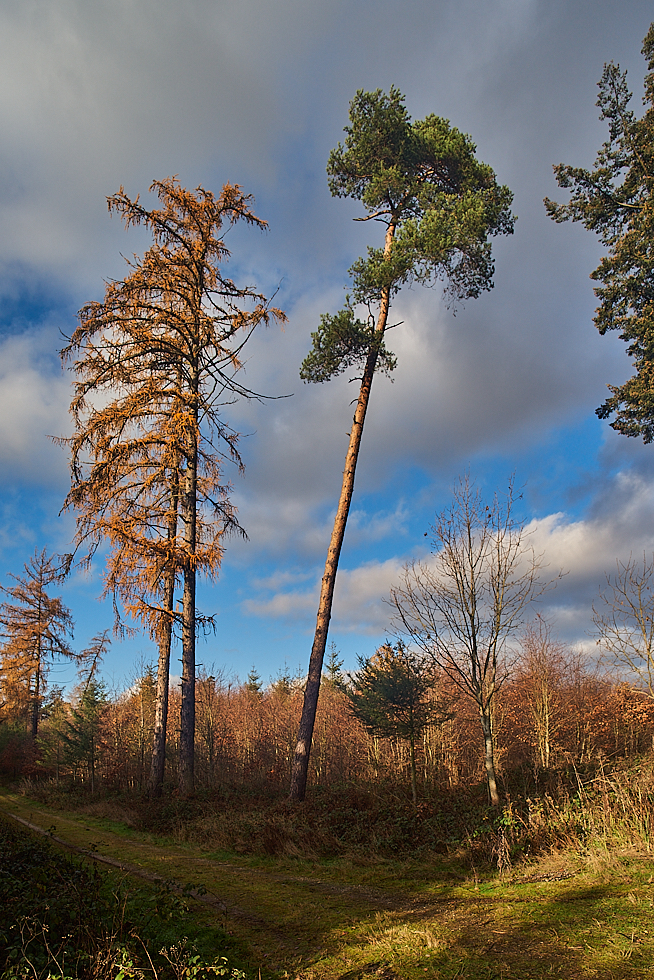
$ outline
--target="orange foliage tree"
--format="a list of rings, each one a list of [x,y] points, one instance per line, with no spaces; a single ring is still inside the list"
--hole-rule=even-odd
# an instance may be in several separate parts
[[[233,394],[252,395],[236,380],[240,351],[256,325],[286,317],[251,287],[239,287],[221,271],[230,254],[223,240],[226,230],[240,220],[263,229],[267,224],[251,211],[252,198],[228,183],[218,197],[201,187],[192,192],[182,188],[174,177],[152,183],[162,207],[148,210],[122,190],[108,199],[109,210],[122,216],[126,226],[145,225],[155,241],[141,259],[135,257],[124,280],[108,282],[103,302],[90,302],[79,313],[79,324],[61,357],[73,360],[77,379],[71,408],[76,432],[70,440],[72,484],[65,506],[76,508],[78,519],[77,546],[87,543],[89,557],[104,538],[110,542],[105,584],[131,615],[142,621],[159,643],[159,657],[153,758],[149,784],[152,793],[159,793],[163,778],[171,637],[177,619],[182,635],[182,685],[179,754],[179,788],[186,795],[194,789],[195,685],[195,634],[202,621],[196,613],[196,573],[215,575],[222,561],[224,533],[239,528],[221,472],[226,457],[241,465],[235,434],[222,418],[220,408]],[[175,589],[182,582],[182,614],[175,616]]]
[[[9,587],[0,587],[0,591],[10,600],[0,603],[0,633],[5,641],[0,651],[0,688],[2,692],[2,702],[15,714],[29,716],[32,739],[37,738],[42,698],[46,687],[48,670],[53,660],[61,656],[78,659],[68,643],[73,631],[72,615],[60,598],[48,595],[48,586],[61,579],[63,570],[54,557],[48,558],[45,549],[35,553],[24,566],[25,576],[11,576],[16,584]]]

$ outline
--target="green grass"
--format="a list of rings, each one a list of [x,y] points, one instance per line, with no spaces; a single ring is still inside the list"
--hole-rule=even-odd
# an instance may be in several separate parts
[[[336,834],[354,800],[341,800],[341,812],[321,812],[324,796],[292,813],[285,801],[231,800],[227,794],[183,802],[165,800],[161,812],[135,798],[110,798],[90,804],[91,813],[76,812],[49,805],[45,796],[4,795],[0,806],[45,827],[56,824],[58,835],[83,848],[95,844],[100,852],[180,882],[201,884],[227,904],[227,916],[190,901],[187,919],[173,922],[166,943],[194,930],[196,940],[209,955],[218,929],[236,952],[249,977],[295,980],[460,980],[533,980],[551,976],[570,980],[624,980],[654,976],[654,857],[649,853],[652,810],[650,763],[635,770],[576,777],[578,793],[513,803],[496,815],[474,799],[461,818],[461,840],[426,845],[438,826],[448,834],[455,803],[449,801],[445,820],[423,808],[417,816],[395,799],[362,800],[365,809],[352,833]],[[387,842],[415,827],[418,841],[413,854],[409,836],[394,856],[388,853]],[[361,837],[365,817],[371,831],[367,846]],[[246,833],[238,823],[246,815]]]

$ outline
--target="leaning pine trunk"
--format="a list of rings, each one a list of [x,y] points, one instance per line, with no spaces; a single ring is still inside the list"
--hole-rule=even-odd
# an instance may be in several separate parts
[[[322,670],[327,641],[337,569],[353,492],[356,468],[365,418],[379,350],[386,326],[390,303],[390,291],[386,286],[382,291],[380,309],[375,332],[375,342],[367,358],[351,431],[338,507],[331,538],[321,588],[315,635],[310,660],[298,737],[292,768],[289,799],[301,802],[305,796],[311,746],[317,708]],[[392,223],[387,229],[384,253],[385,259],[389,259],[395,227]]]

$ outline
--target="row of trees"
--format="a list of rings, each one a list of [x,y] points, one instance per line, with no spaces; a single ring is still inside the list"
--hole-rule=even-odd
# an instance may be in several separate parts
[[[397,635],[404,635],[410,642],[387,643],[346,683],[333,657],[327,677],[346,697],[347,710],[375,737],[407,741],[411,766],[413,794],[416,798],[416,747],[425,730],[439,728],[456,715],[478,732],[491,803],[499,803],[496,768],[498,718],[513,701],[510,693],[526,686],[541,767],[549,767],[556,733],[564,723],[561,704],[572,704],[570,690],[592,689],[579,681],[584,669],[578,657],[573,670],[571,656],[553,640],[548,626],[539,618],[526,632],[521,628],[529,602],[548,586],[539,577],[539,562],[513,513],[513,488],[487,505],[476,487],[463,480],[455,490],[453,504],[441,514],[433,528],[433,554],[431,560],[409,564],[389,599]],[[50,597],[44,584],[62,574],[42,552],[26,564],[26,575],[7,591],[18,601],[0,606],[8,638],[0,659],[0,721],[27,719],[35,747],[40,715],[51,716],[53,703],[63,704],[58,689],[46,700],[47,673],[54,653],[77,658],[86,689],[97,693],[95,675],[109,643],[106,633],[95,637],[90,647],[77,656],[63,641],[62,630],[72,630],[72,621],[60,598]],[[634,561],[618,566],[616,576],[610,577],[595,610],[596,633],[606,660],[629,680],[639,711],[645,696],[654,704],[652,681],[654,666],[654,559],[639,568]],[[161,754],[159,678],[149,672],[138,681],[141,710],[139,745],[141,771],[146,759],[151,766],[146,788],[151,789],[152,757]],[[194,727],[194,754],[203,740],[209,748],[211,771],[219,763],[212,750],[219,729],[226,730],[224,697],[218,695],[214,677],[202,677],[199,699],[205,701],[200,721]],[[174,723],[175,769],[178,777],[184,766],[184,699],[182,687]],[[262,691],[256,675],[251,675],[243,690],[258,696]],[[273,686],[274,691],[291,694],[289,678]],[[598,744],[586,734],[574,756],[583,755],[583,744]]]
[[[402,644],[386,644],[351,677],[344,677],[334,655],[322,681],[323,693],[317,715],[310,776],[315,785],[392,784],[403,791],[410,787],[414,798],[479,783],[486,775],[474,703],[443,672],[416,670],[415,659]],[[640,692],[587,669],[580,657],[554,641],[539,619],[524,636],[519,660],[494,701],[492,719],[499,779],[525,767],[535,775],[556,767],[630,755],[648,748],[654,734],[654,702]],[[149,668],[122,694],[110,697],[100,682],[82,683],[68,702],[57,691],[47,699],[39,737],[33,743],[19,716],[6,717],[0,728],[0,771],[7,776],[47,777],[63,785],[76,780],[94,791],[99,780],[107,787],[144,791],[147,787],[156,716],[156,672]],[[264,689],[255,674],[244,684],[230,684],[220,677],[200,672],[197,681],[196,764],[198,783],[209,788],[241,788],[254,792],[282,789],[289,779],[303,697],[301,680],[283,674]],[[177,777],[180,760],[181,689],[175,686],[170,693],[170,719],[167,752],[172,778]]]

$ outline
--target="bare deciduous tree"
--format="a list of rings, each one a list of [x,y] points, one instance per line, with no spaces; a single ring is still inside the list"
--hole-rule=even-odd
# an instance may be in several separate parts
[[[637,679],[647,690],[650,696],[654,699],[654,554],[650,560],[643,554],[642,564],[631,556],[626,562],[616,561],[616,574],[606,576],[606,587],[600,594],[599,602],[593,606],[593,617],[596,629],[596,638],[604,659],[629,676],[631,680]]]
[[[532,721],[535,746],[535,763],[543,768],[549,768],[553,742],[561,724],[563,707],[562,702],[562,692],[570,673],[569,657],[564,646],[553,638],[550,625],[539,615],[534,622],[527,626],[522,640],[520,658],[516,672],[516,679],[520,684],[528,705]]]
[[[539,580],[540,560],[525,537],[523,522],[513,516],[515,496],[512,482],[504,496],[496,494],[491,504],[486,505],[475,485],[465,478],[454,487],[452,505],[437,516],[433,528],[434,559],[428,562],[414,561],[405,567],[402,583],[391,591],[391,603],[395,608],[394,623],[395,629],[421,648],[431,659],[477,706],[483,735],[485,767],[490,801],[494,805],[499,804],[494,753],[492,710],[496,693],[508,676],[507,659],[509,639],[521,628],[528,605],[547,587]]]

